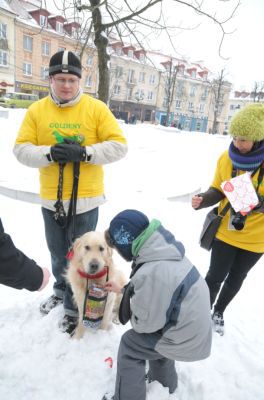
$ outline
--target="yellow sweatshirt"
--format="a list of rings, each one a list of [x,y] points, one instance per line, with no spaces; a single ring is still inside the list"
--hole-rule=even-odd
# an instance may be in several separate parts
[[[31,143],[36,146],[53,145],[57,143],[62,143],[64,137],[73,139],[79,142],[84,146],[89,146],[107,141],[115,141],[126,145],[126,140],[115,118],[109,109],[103,102],[83,94],[80,100],[77,104],[69,107],[61,108],[54,104],[50,97],[47,97],[38,101],[30,106],[21,125],[16,141],[16,145],[27,143]],[[78,193],[78,197],[83,198],[100,196],[104,193],[103,176],[103,170],[102,165],[97,165],[81,161]],[[59,170],[58,163],[51,163],[49,166],[40,168],[40,197],[44,199],[51,200],[57,198],[57,193]],[[73,180],[72,163],[67,163],[64,170],[63,185],[63,200],[69,199],[71,195]]]
[[[230,229],[229,225],[230,215],[230,209],[223,219],[216,235],[218,239],[236,247],[250,251],[260,253],[264,253],[264,214],[253,210],[252,214],[248,215],[246,219],[244,229],[240,231],[234,229]],[[222,192],[220,185],[222,182],[230,179],[232,172],[232,163],[227,150],[220,157],[218,161],[214,179],[211,186]],[[254,187],[256,188],[258,183],[258,176],[259,172],[257,172],[252,179]],[[264,183],[263,180],[257,192],[263,196],[264,196]],[[220,202],[219,211],[221,211],[227,202],[226,198]],[[245,171],[240,171],[239,174],[245,173]]]

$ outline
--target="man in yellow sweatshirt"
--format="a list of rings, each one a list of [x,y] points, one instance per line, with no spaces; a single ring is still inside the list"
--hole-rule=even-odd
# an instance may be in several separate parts
[[[116,161],[124,157],[127,151],[127,145],[126,140],[115,118],[107,106],[102,102],[87,95],[83,94],[80,84],[82,68],[79,58],[72,52],[66,50],[57,52],[51,57],[49,67],[50,95],[32,104],[29,108],[19,130],[14,149],[15,156],[22,164],[35,168],[39,168],[40,178],[40,193],[47,244],[51,255],[52,271],[55,279],[54,288],[54,294],[41,304],[40,311],[45,314],[63,302],[65,314],[60,324],[61,331],[72,334],[77,324],[78,313],[72,298],[72,293],[64,278],[64,274],[67,263],[66,255],[74,239],[86,232],[96,229],[98,218],[98,207],[105,202],[102,165]],[[77,175],[79,166],[79,179],[74,180],[73,175]],[[77,200],[73,195],[78,186]]]

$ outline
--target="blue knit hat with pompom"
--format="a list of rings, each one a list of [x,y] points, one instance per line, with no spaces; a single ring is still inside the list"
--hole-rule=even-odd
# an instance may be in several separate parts
[[[128,209],[121,212],[114,217],[110,223],[108,231],[109,234],[114,247],[116,248],[122,257],[128,261],[131,261],[133,257],[132,252],[132,244],[133,240],[137,238],[149,225],[149,220],[146,215],[139,211],[131,209]]]

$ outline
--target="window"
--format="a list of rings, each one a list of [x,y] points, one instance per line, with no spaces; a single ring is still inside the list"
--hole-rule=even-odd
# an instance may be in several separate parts
[[[139,102],[144,100],[145,94],[143,89],[138,89],[138,90],[135,94],[135,99]]]
[[[28,76],[32,76],[32,64],[30,63],[23,63],[23,74]]]
[[[40,15],[40,26],[43,27],[47,27],[47,17],[43,15]]]
[[[154,93],[151,91],[149,91],[147,96],[147,100],[153,100],[154,98]]]
[[[7,25],[2,23],[0,23],[0,38],[5,39],[7,38]]]
[[[129,58],[133,58],[133,53],[134,55],[133,50],[128,50],[128,56]]]
[[[121,89],[120,85],[115,85],[114,87],[114,91],[112,92],[116,95],[119,95],[121,91]]]
[[[87,87],[91,87],[92,85],[92,75],[88,75],[86,78],[85,85]]]
[[[167,107],[168,105],[168,98],[166,97],[164,97],[163,102],[163,107]]]
[[[191,71],[191,76],[192,78],[196,78],[196,70],[195,69]]]
[[[185,67],[182,65],[178,67],[178,72],[180,75],[184,75],[184,73]]]
[[[145,54],[141,53],[140,52],[140,57],[139,58],[140,62],[143,62],[141,63],[145,62]]]
[[[71,36],[74,38],[78,38],[78,30],[77,29],[73,27],[72,30]]]
[[[139,75],[139,82],[145,82],[145,72],[140,72]]]
[[[0,50],[0,66],[7,66],[8,62],[7,61],[7,52],[3,51]]]
[[[202,113],[204,112],[205,104],[203,103],[202,102],[199,106],[199,112]]]
[[[196,125],[196,129],[194,130],[199,131],[201,130],[201,121],[199,120],[197,120]]]
[[[25,35],[23,37],[23,48],[24,50],[32,52],[33,48],[33,38],[29,36]]]
[[[116,50],[116,54],[120,56],[122,53],[122,48],[121,47],[117,47]]]
[[[176,100],[175,103],[175,107],[176,109],[180,109],[181,107],[181,101],[180,100]]]
[[[127,79],[128,83],[133,83],[134,79],[134,70],[128,70],[128,81]]]
[[[93,56],[92,55],[88,55],[87,60],[87,64],[88,66],[92,66],[93,62]]]
[[[208,93],[208,88],[205,88],[204,91],[201,96],[201,100],[206,100]]]
[[[131,100],[132,98],[132,94],[133,88],[129,88],[127,89],[126,100]]]
[[[153,74],[151,74],[149,78],[149,84],[154,84],[155,82],[155,75]]]
[[[117,66],[116,65],[115,76],[117,78],[118,78],[122,76],[123,74],[123,67]]]
[[[191,85],[190,96],[195,96],[196,92],[196,87],[194,84],[192,87]]]
[[[183,81],[179,81],[177,82],[176,83],[176,93],[177,97],[181,98],[183,96],[184,90],[184,83]]]
[[[59,33],[63,34],[64,30],[63,29],[63,23],[61,22],[56,21],[56,31]]]
[[[47,56],[51,55],[50,54],[50,43],[45,41],[43,41],[42,44],[42,55]]]
[[[42,66],[41,69],[41,73],[40,73],[42,81],[43,80],[47,80],[48,78],[48,67],[46,66]]]
[[[192,102],[189,102],[188,105],[188,109],[189,111],[193,110],[194,106]]]

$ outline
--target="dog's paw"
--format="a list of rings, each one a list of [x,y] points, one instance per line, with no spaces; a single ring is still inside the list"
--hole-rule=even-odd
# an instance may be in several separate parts
[[[78,325],[74,332],[72,336],[73,339],[79,340],[83,337],[85,330],[83,326],[82,325]]]

